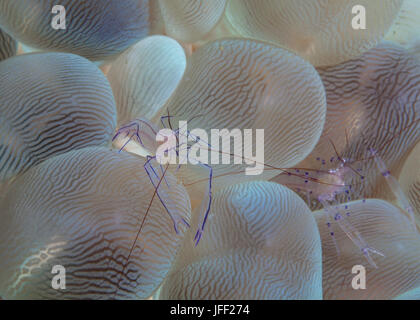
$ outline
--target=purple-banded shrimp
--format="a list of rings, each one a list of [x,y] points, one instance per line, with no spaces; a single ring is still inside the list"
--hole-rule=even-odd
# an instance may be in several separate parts
[[[156,125],[143,118],[136,119],[118,129],[113,139],[114,144],[121,145],[120,152],[125,149],[132,147],[130,143],[143,149],[143,154],[147,159],[144,168],[151,182],[155,189],[155,194],[162,203],[173,222],[175,232],[179,234],[179,223],[189,228],[191,223],[183,219],[180,219],[172,205],[167,202],[165,195],[165,189],[171,187],[165,177],[166,170],[169,170],[170,163],[163,164],[157,153],[160,144],[158,141],[163,142],[174,139],[175,143],[173,149],[166,149],[163,153],[168,153],[172,152],[178,157],[185,154],[188,159],[180,159],[174,171],[175,175],[183,162],[191,161],[189,152],[192,146],[188,142],[188,138],[195,143],[203,143],[210,147],[208,143],[193,135],[187,129],[186,133],[187,143],[180,143],[180,132],[183,128],[172,129],[170,115],[161,118],[161,123],[165,130],[159,130]],[[208,170],[208,185],[201,204],[199,224],[193,240],[197,246],[203,234],[211,206],[212,190],[213,170],[211,166],[196,159],[196,164]],[[138,238],[147,215],[147,212],[139,229]],[[167,119],[170,129],[165,127],[164,119]]]
[[[340,228],[362,252],[368,261],[373,267],[377,267],[370,254],[373,253],[384,256],[381,252],[369,246],[363,238],[359,231],[351,225],[351,216],[352,212],[348,202],[355,200],[359,200],[360,192],[353,193],[354,189],[362,190],[365,183],[368,178],[367,163],[373,162],[377,169],[377,173],[385,178],[386,183],[390,188],[394,196],[403,209],[407,214],[414,228],[417,229],[415,221],[413,209],[408,199],[404,194],[396,178],[391,173],[382,157],[380,152],[372,148],[368,149],[364,158],[360,159],[354,159],[346,158],[339,154],[334,143],[330,140],[331,148],[334,150],[335,156],[325,159],[317,156],[316,161],[320,164],[318,169],[302,168],[288,169],[274,180],[293,189],[307,199],[309,207],[311,207],[313,199],[322,206],[326,215],[326,223],[338,255],[340,254],[340,249],[335,238],[335,233],[333,229],[333,223],[336,223]],[[340,204],[339,198],[344,199],[345,204]],[[364,203],[366,197],[362,197]],[[381,183],[385,181],[380,181],[376,183]]]
[[[178,182],[173,181],[172,183],[164,176],[168,173],[176,174],[180,166],[173,168],[170,163],[162,163],[158,157],[158,148],[164,144],[160,143],[171,139],[176,141],[174,150],[164,150],[168,153],[172,151],[178,156],[181,154],[180,149],[185,147],[188,158],[190,146],[179,144],[179,129],[175,131],[169,130],[159,130],[158,127],[148,120],[143,118],[139,118],[130,122],[118,129],[112,140],[114,146],[118,146],[120,153],[124,150],[139,154],[146,158],[143,167],[139,170],[145,170],[154,190],[148,206],[139,226],[138,230],[130,248],[129,253],[126,259],[127,263],[124,268],[123,272],[119,274],[117,281],[118,283],[114,296],[116,296],[120,287],[122,279],[121,274],[124,273],[138,242],[153,203],[158,198],[172,222],[176,234],[179,235],[181,231],[180,227],[184,227],[184,231],[191,227],[191,222],[184,219],[176,204],[171,200],[170,193]],[[209,171],[209,179],[208,188],[206,192],[203,196],[200,213],[201,215],[194,238],[195,245],[197,246],[202,236],[210,210],[212,197],[212,169],[209,165],[202,163],[196,163]],[[200,141],[187,131],[187,137],[196,142]],[[169,116],[161,119],[162,125],[164,126],[164,119],[168,118],[169,125],[172,129]],[[146,242],[139,255],[143,254],[143,250],[148,246]]]

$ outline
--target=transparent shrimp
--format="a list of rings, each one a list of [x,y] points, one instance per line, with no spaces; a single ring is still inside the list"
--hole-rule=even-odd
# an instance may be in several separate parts
[[[345,214],[342,213],[337,198],[338,195],[345,195],[345,199],[348,201],[352,200],[350,196],[355,185],[347,184],[346,181],[350,181],[353,176],[357,177],[357,183],[362,183],[365,179],[360,169],[356,169],[352,166],[356,161],[342,157],[337,151],[333,142],[330,141],[336,155],[327,160],[319,158],[315,159],[320,163],[320,169],[298,168],[284,170],[284,174],[279,182],[288,186],[294,189],[299,193],[306,193],[308,204],[311,207],[311,199],[316,199],[316,201],[322,205],[326,218],[326,224],[338,255],[340,255],[340,250],[335,236],[334,225],[338,226],[361,251],[371,265],[376,268],[377,267],[370,253],[373,253],[384,256],[381,252],[369,246],[360,233],[351,223],[349,219],[351,212],[347,204],[344,204]],[[336,167],[332,169],[323,169],[328,163]]]
[[[171,184],[165,176],[169,168],[170,164],[162,165],[158,160],[156,154],[159,145],[156,140],[159,132],[156,126],[146,119],[136,119],[118,129],[113,139],[114,145],[118,146],[119,152],[121,152],[129,147],[136,153],[147,157],[143,167],[146,172],[155,190],[149,204],[130,249],[124,268],[124,272],[130,260],[148,216],[151,206],[156,196],[159,199],[172,221],[175,232],[179,234],[181,225],[189,229],[191,224],[182,217],[176,205],[170,196]],[[209,169],[209,180],[208,189],[204,195],[201,207],[200,218],[197,230],[194,239],[196,247],[201,239],[210,212],[212,195],[212,168],[205,164],[198,162],[197,164]],[[176,139],[177,143],[174,149],[178,157],[180,154],[180,148],[186,148],[188,158],[191,146],[179,144],[179,128],[175,131],[172,131]],[[199,138],[195,137],[187,131],[186,136],[196,143],[200,141]],[[118,282],[114,295],[116,296],[122,280],[120,272]],[[168,149],[165,152],[173,151]],[[141,254],[145,247],[142,248]],[[138,150],[139,146],[141,150]]]
[[[377,267],[370,254],[373,253],[383,256],[381,252],[369,246],[358,231],[353,226],[347,218],[351,215],[348,205],[344,205],[347,211],[344,215],[340,213],[339,207],[336,199],[338,195],[345,195],[346,201],[355,200],[350,197],[355,194],[356,198],[360,199],[361,194],[356,194],[366,186],[365,176],[367,173],[362,172],[362,166],[356,169],[352,167],[359,163],[370,161],[374,161],[379,170],[379,173],[384,176],[388,184],[405,211],[407,212],[414,228],[416,229],[416,225],[414,221],[414,211],[398,182],[391,174],[383,160],[379,157],[379,153],[372,148],[367,148],[364,159],[352,159],[342,157],[338,152],[333,142],[329,140],[336,155],[328,159],[317,158],[322,168],[316,170],[310,169],[292,169],[286,170],[281,179],[275,181],[291,187],[300,193],[306,193],[309,207],[311,198],[315,198],[317,202],[323,206],[327,219],[326,223],[338,254],[340,254],[332,227],[332,222],[336,223],[343,231],[362,252],[372,266]],[[389,140],[382,143],[384,147],[398,137],[406,130],[417,124],[419,120],[418,119],[392,136]],[[346,143],[345,150],[351,150],[346,130]],[[333,166],[334,169],[322,169],[326,165]],[[369,146],[370,142],[365,139],[365,144]],[[370,170],[370,166],[365,166],[366,170]],[[356,187],[361,187],[355,193]],[[347,182],[352,180],[352,185]]]
[[[355,227],[340,213],[338,206],[334,207],[329,204],[327,200],[322,197],[318,197],[319,201],[323,204],[325,210],[330,218],[333,217],[339,226],[343,231],[361,251],[371,265],[375,268],[378,268],[374,261],[370,255],[370,252],[375,253],[379,255],[384,257],[384,254],[374,248],[370,247],[362,237]],[[334,238],[334,243],[337,250],[338,250],[336,241]]]
[[[190,223],[186,221],[178,214],[175,206],[167,195],[171,187],[165,178],[165,174],[168,169],[169,163],[165,168],[160,164],[153,163],[160,163],[157,158],[156,152],[159,145],[155,140],[159,132],[156,126],[146,119],[137,119],[119,128],[113,140],[118,142],[121,147],[120,152],[128,146],[132,142],[139,145],[147,151],[146,154],[147,160],[144,166],[150,180],[155,189],[155,193],[171,218],[173,222],[175,232],[179,234],[179,223],[189,227]],[[204,231],[208,216],[210,212],[212,195],[212,180],[213,170],[209,165],[194,159],[197,164],[209,171],[209,182],[203,198],[199,214],[199,224],[194,239],[196,245],[198,245]],[[174,138],[177,142],[173,149],[168,149],[163,152],[174,151],[178,158],[182,155],[181,149],[185,149],[186,153],[187,159],[178,159],[177,163],[183,163],[187,162],[181,160],[187,160],[191,163],[190,154],[191,145],[180,143],[180,135],[183,131],[181,127],[173,131],[170,121],[171,115],[161,117],[161,122],[164,128],[167,128],[164,121],[166,118],[172,133],[173,137],[166,137],[167,139]],[[192,135],[189,131],[185,131],[186,138],[189,142],[204,144],[205,147],[211,147],[208,143]],[[177,172],[181,165],[174,171]],[[159,183],[162,179],[164,183]]]

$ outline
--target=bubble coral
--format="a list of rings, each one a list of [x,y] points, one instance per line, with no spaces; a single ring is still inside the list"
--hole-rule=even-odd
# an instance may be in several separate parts
[[[13,57],[0,62],[0,181],[7,179],[52,156],[83,147],[105,145],[109,144],[116,126],[116,109],[111,87],[102,72],[92,63],[84,58],[72,54],[60,53],[37,53]]]
[[[87,148],[67,153],[47,160],[18,177],[9,187],[4,201],[0,205],[0,294],[7,299],[59,298],[63,299],[148,298],[165,277],[171,265],[183,234],[175,234],[170,219],[160,201],[154,201],[147,210],[155,189],[149,182],[146,172],[138,169],[145,160],[136,156],[103,148]],[[166,178],[172,186],[168,195],[185,219],[190,219],[190,202],[185,189],[176,183],[172,175],[167,173]],[[66,269],[66,290],[56,290],[51,287],[53,265],[63,265]],[[141,221],[148,211],[147,220],[137,242],[134,243]]]
[[[172,299],[417,299],[420,282],[420,235],[411,219],[410,200],[419,219],[418,165],[420,69],[417,2],[413,0],[263,0],[155,0],[96,1],[61,0],[66,12],[66,30],[53,28],[52,21],[58,15],[50,10],[56,3],[51,0],[0,0],[0,57],[0,118],[0,299],[143,299],[152,297]],[[206,163],[160,166],[153,158],[162,144],[156,140],[160,126],[167,126],[180,143],[180,121],[188,121],[188,130],[201,129],[208,132],[225,129],[241,134],[241,149],[230,139],[230,153],[220,149],[219,140],[202,141],[189,132],[190,159],[198,157],[191,145],[199,142],[208,149]],[[355,290],[352,286],[354,264],[367,268],[367,290]],[[53,267],[59,265],[66,268],[66,291],[52,289]],[[366,29],[354,29],[355,5],[366,8]],[[214,151],[228,157],[231,163],[211,164]],[[17,40],[21,44],[18,54],[38,51],[55,51],[15,57]],[[252,131],[252,142],[245,139],[246,131]],[[264,129],[264,138],[253,132]],[[357,16],[362,27],[362,9]],[[255,169],[262,175],[247,175]],[[326,208],[313,214],[309,209]]]
[[[160,115],[155,117],[156,122],[160,116],[171,115],[172,124],[176,126],[179,120],[188,121],[188,128],[201,128],[210,134],[211,129],[264,129],[265,162],[273,166],[284,167],[292,166],[305,158],[317,142],[323,128],[326,108],[325,91],[318,73],[310,64],[298,56],[284,49],[266,43],[245,39],[226,39],[210,42],[199,48],[188,58],[186,71],[179,85],[171,97],[163,107]],[[214,167],[215,188],[252,179],[268,179],[279,173],[274,170],[266,170],[259,176],[245,176],[244,171],[245,165],[241,164],[233,165],[219,164]],[[182,166],[188,170],[182,177],[186,185],[195,181],[194,189],[199,185],[197,181],[208,178],[208,173],[197,166]],[[234,154],[231,164],[237,159],[242,159],[242,154]],[[264,145],[254,138],[252,145]]]
[[[402,189],[407,196],[415,212],[415,215],[418,227],[420,228],[420,141],[411,152],[407,159],[404,163],[399,179]]]
[[[299,0],[284,0],[280,1],[272,0],[263,1],[245,0],[230,0],[227,5],[226,12],[228,20],[241,36],[266,40],[284,46],[296,52],[316,66],[323,66],[334,65],[358,56],[378,43],[389,29],[398,13],[403,1],[399,0],[382,1],[378,0],[317,0],[313,1]],[[352,8],[357,5],[363,5],[366,10],[366,20],[368,25],[365,30],[353,29],[352,24]]]
[[[420,2],[417,0],[404,0],[399,13],[392,26],[384,38],[385,40],[392,41],[401,45],[407,48],[411,46],[413,42],[420,39],[418,31],[420,27]]]
[[[66,9],[66,30],[55,30],[51,25],[53,16],[52,11],[55,1],[49,0],[0,0],[0,26],[16,39],[28,45],[38,48],[53,51],[60,51],[78,54],[92,60],[103,60],[119,53],[147,35],[149,31],[149,0],[127,0],[123,1],[117,0],[98,1],[82,0],[63,0],[58,3]]]
[[[223,16],[226,4],[226,0],[214,0],[210,1],[200,0],[179,0],[175,1],[171,0],[158,0],[159,2],[161,12],[165,25],[165,30],[167,35],[184,42],[193,42],[201,39],[213,29]]]
[[[160,298],[167,299],[322,299],[321,272],[321,251],[319,234],[314,218],[305,203],[291,189],[269,182],[249,182],[228,187],[215,194],[207,230],[198,246],[194,247],[189,237],[185,238],[183,246],[170,273],[162,286]]]
[[[326,90],[327,102],[326,123],[319,142],[308,157],[296,166],[307,168],[333,170],[340,166],[344,160],[350,174],[345,177],[344,183],[351,186],[353,199],[360,199],[366,197],[391,197],[391,192],[387,187],[375,188],[381,176],[368,149],[373,148],[384,161],[393,175],[398,177],[402,164],[401,159],[407,156],[420,137],[420,101],[419,92],[420,62],[399,45],[388,42],[384,42],[376,47],[366,52],[360,57],[335,66],[318,69]],[[272,180],[287,185],[288,177],[283,174]],[[340,200],[347,200],[348,195],[346,194]]]
[[[9,35],[0,29],[0,61],[4,60],[15,55],[17,51],[17,42]]]
[[[410,290],[419,286],[420,280],[418,276],[420,272],[420,234],[413,229],[408,218],[400,209],[385,201],[377,199],[369,199],[351,202],[340,206],[339,210],[344,217],[349,212],[348,217],[369,244],[384,253],[384,257],[376,256],[377,269],[367,265],[361,253],[340,229],[335,230],[335,237],[341,252],[338,256],[327,227],[324,213],[320,211],[314,212],[321,236],[323,261],[323,285],[324,299],[391,299]],[[352,286],[352,280],[354,276],[351,269],[356,265],[363,265],[366,269],[366,290],[355,290]]]
[[[114,93],[117,106],[118,116],[118,124],[121,125],[139,117],[152,118],[156,113],[164,104],[176,88],[184,73],[186,65],[186,58],[183,48],[174,40],[168,37],[156,35],[143,39],[118,57],[112,64],[111,68],[107,75]]]
[[[395,298],[395,300],[420,300],[420,287],[418,287],[402,294]]]

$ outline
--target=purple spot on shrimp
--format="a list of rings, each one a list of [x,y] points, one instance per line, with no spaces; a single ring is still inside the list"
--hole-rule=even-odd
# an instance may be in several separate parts
[[[382,174],[384,177],[388,177],[390,175],[390,171],[385,171],[387,172],[383,172]]]

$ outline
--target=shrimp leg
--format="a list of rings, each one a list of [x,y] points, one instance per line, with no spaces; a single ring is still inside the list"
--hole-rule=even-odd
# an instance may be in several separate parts
[[[175,233],[179,234],[178,224],[182,223],[188,227],[190,227],[189,223],[182,217],[177,213],[177,208],[175,204],[170,197],[169,193],[170,185],[166,180],[166,187],[159,182],[165,177],[160,177],[157,169],[153,167],[152,162],[151,162],[155,157],[148,156],[146,163],[144,164],[144,168],[151,182],[156,189],[156,193],[160,201],[169,215],[174,225]]]
[[[355,227],[353,226],[346,220],[342,217],[339,211],[335,212],[334,208],[329,204],[327,200],[326,200],[321,197],[319,200],[323,205],[326,211],[328,212],[329,216],[333,216],[335,220],[343,231],[362,252],[370,264],[375,268],[377,268],[377,266],[371,257],[370,252],[375,253],[379,255],[384,257],[384,254],[374,248],[368,246],[367,244]]]
[[[376,164],[380,172],[385,178],[388,185],[391,189],[394,194],[395,195],[405,211],[409,214],[409,219],[415,230],[417,230],[416,222],[415,221],[414,210],[396,178],[393,176],[391,174],[383,160],[380,158],[375,150],[371,148],[369,151],[373,156]]]
[[[207,186],[207,190],[205,192],[204,197],[201,203],[199,214],[200,212],[198,227],[197,231],[194,238],[196,247],[201,239],[210,211],[212,199],[212,194],[213,172],[213,168],[209,165],[195,159],[194,158],[194,162],[209,171],[209,182]],[[199,137],[194,136],[187,130],[187,137],[189,137],[197,143],[201,143],[205,145],[205,147],[212,147],[208,142],[203,140]],[[189,161],[191,147],[186,145],[187,151],[187,161]]]
[[[326,224],[329,230],[331,238],[332,238],[336,251],[338,256],[340,255],[340,251],[336,240],[335,235],[331,227],[331,223],[333,215],[331,213],[327,208],[326,209],[324,204],[324,210],[327,214]],[[321,200],[320,201],[321,203]]]
[[[120,152],[124,149],[129,142],[130,142],[135,136],[142,147],[145,147],[143,143],[139,133],[140,131],[140,125],[137,123],[133,122],[120,128],[118,130],[114,137],[113,136],[112,142],[114,142],[122,133],[126,133],[125,139],[129,136],[132,131],[134,131],[131,135],[128,141],[126,141],[122,148],[121,147]]]
[[[199,164],[203,167],[208,169],[209,171],[209,182],[205,195],[201,203],[200,210],[200,218],[201,224],[199,221],[199,226],[194,238],[195,244],[195,246],[197,246],[202,236],[203,231],[204,233],[204,228],[210,211],[212,199],[212,185],[213,173],[213,169],[210,165],[204,164],[200,162]]]

